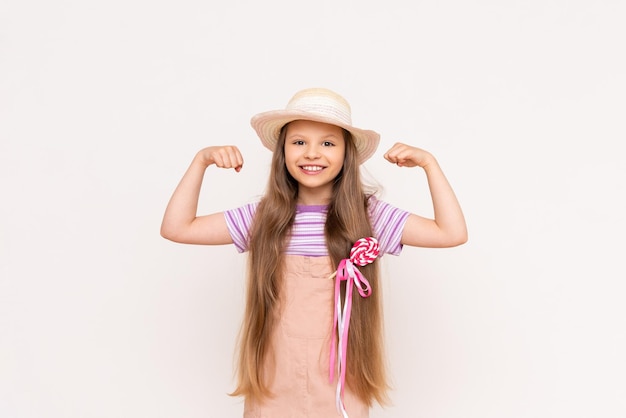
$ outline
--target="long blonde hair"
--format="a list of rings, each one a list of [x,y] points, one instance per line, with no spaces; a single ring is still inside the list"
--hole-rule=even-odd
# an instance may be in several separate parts
[[[275,309],[278,304],[284,263],[283,256],[289,233],[294,222],[298,188],[298,184],[286,170],[284,149],[286,130],[286,124],[282,130],[273,155],[267,191],[258,206],[250,233],[247,281],[246,306],[239,340],[238,377],[237,389],[230,395],[262,398],[271,395],[267,387],[264,364],[271,354],[270,337],[275,324]],[[383,353],[383,332],[382,297],[377,261],[359,269],[371,284],[373,291],[369,298],[357,297],[353,299],[348,347],[346,385],[365,403],[371,406],[375,400],[382,405],[387,401],[386,392],[388,388]],[[368,209],[368,197],[365,192],[360,177],[357,151],[350,133],[344,130],[345,150],[344,164],[334,183],[325,226],[325,235],[328,252],[334,266],[349,255],[351,247],[359,238],[373,236]]]

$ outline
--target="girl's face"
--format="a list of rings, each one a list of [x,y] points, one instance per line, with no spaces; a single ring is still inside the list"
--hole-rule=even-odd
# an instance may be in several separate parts
[[[303,120],[299,120],[290,123],[287,127],[285,142],[285,164],[288,171],[299,184],[298,195],[298,204],[325,204],[329,203],[332,193],[333,182],[342,169],[345,155],[345,142],[342,128],[329,124]]]

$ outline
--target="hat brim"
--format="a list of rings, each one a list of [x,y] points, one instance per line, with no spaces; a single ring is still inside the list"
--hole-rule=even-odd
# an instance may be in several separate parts
[[[277,110],[260,113],[252,117],[251,121],[251,125],[261,140],[262,144],[271,151],[274,151],[282,128],[288,123],[298,120],[307,120],[335,125],[340,127],[348,131],[352,134],[358,155],[359,164],[363,163],[374,154],[380,141],[380,136],[377,132],[370,130],[365,130],[341,123],[334,119],[325,117],[307,112],[284,110]]]

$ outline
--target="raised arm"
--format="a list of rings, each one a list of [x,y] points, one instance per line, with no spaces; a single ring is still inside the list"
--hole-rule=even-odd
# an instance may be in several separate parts
[[[221,168],[233,168],[238,172],[242,169],[243,159],[237,147],[231,146],[216,146],[203,149],[198,152],[175,190],[167,206],[162,222],[160,232],[163,237],[175,242],[190,244],[205,244],[210,245],[227,244],[232,243],[223,212],[202,216],[197,216],[198,200],[205,172],[211,164]]]
[[[402,167],[421,167],[426,174],[434,210],[434,219],[430,219],[414,214],[410,215],[405,225],[402,236],[402,243],[406,245],[424,247],[451,247],[463,244],[467,241],[467,229],[462,210],[453,190],[434,156],[426,151],[401,143],[397,143],[383,156],[390,162]]]

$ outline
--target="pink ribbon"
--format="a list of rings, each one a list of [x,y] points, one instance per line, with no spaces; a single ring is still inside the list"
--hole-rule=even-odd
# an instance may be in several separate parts
[[[335,297],[334,322],[330,353],[330,382],[334,380],[335,367],[339,375],[336,394],[336,402],[338,411],[347,418],[347,414],[343,402],[347,361],[347,347],[352,301],[353,285],[357,288],[359,294],[364,298],[371,296],[371,287],[367,280],[354,265],[364,266],[374,261],[379,254],[379,247],[378,242],[374,237],[360,238],[354,245],[351,250],[349,259],[344,259],[340,262],[335,274]],[[345,298],[342,311],[340,292],[340,285],[342,281],[346,281]]]

